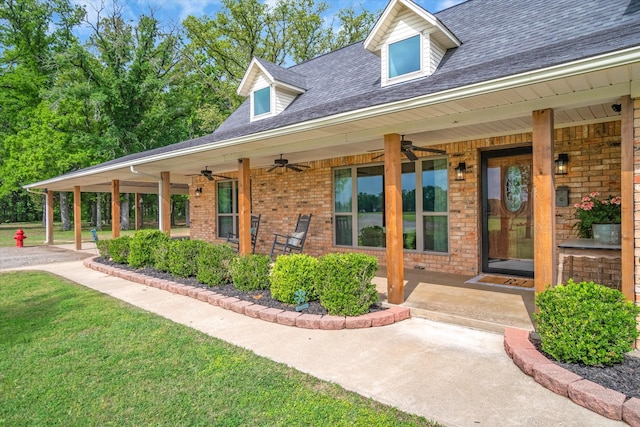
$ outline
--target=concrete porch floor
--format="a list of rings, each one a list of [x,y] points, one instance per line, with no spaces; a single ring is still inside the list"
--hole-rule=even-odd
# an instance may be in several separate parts
[[[502,334],[507,326],[533,330],[532,314],[534,310],[534,291],[531,289],[473,283],[464,283],[474,277],[454,274],[412,269],[406,269],[404,273],[405,281],[405,302],[401,305],[410,308],[412,316],[442,322],[450,323]],[[387,289],[386,268],[381,267],[373,281],[376,285],[382,301],[387,304]]]

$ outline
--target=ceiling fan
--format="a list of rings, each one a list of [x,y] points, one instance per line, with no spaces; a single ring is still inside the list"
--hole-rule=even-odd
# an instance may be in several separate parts
[[[273,166],[266,172],[270,172],[278,168],[287,168],[297,172],[301,172],[304,170],[301,168],[308,168],[311,166],[303,165],[299,164],[289,163],[288,159],[283,158],[283,155],[281,154],[279,159],[275,159]]]
[[[212,171],[208,170],[208,166],[205,166],[205,169],[200,171],[201,172],[199,174],[189,175],[186,176],[203,176],[207,178],[208,180],[213,181],[215,176],[216,177],[224,179],[230,179],[232,178],[223,175],[215,174]]]
[[[401,137],[401,151],[409,160],[414,161],[418,160],[418,158],[414,152],[415,151],[420,151],[429,152],[437,154],[446,154],[445,150],[429,148],[414,146],[410,140],[405,140],[403,134]],[[383,156],[385,154],[381,154],[372,158],[375,159]]]

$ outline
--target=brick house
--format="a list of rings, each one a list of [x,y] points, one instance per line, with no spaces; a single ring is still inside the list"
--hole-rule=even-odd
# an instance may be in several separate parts
[[[575,279],[601,280],[619,288],[634,301],[640,291],[640,214],[640,146],[640,4],[629,0],[471,0],[432,15],[410,0],[391,0],[366,40],[286,69],[255,57],[248,68],[237,92],[248,99],[211,135],[129,156],[27,186],[48,189],[48,216],[52,218],[52,191],[74,191],[77,201],[81,191],[159,193],[161,202],[161,229],[168,230],[168,198],[171,193],[189,192],[191,203],[191,238],[222,242],[229,231],[239,232],[241,253],[250,251],[250,213],[263,215],[255,251],[268,254],[275,233],[292,232],[298,213],[314,214],[304,252],[314,255],[346,250],[374,254],[387,269],[389,302],[403,302],[403,268],[466,274],[496,273],[534,278],[536,292],[558,281],[558,243],[575,237],[573,204],[592,191],[623,196],[621,259],[602,262],[575,261]],[[280,158],[299,166],[300,172],[274,164]],[[204,169],[229,177],[209,179],[198,173]],[[113,218],[119,218],[119,197],[113,197]],[[561,173],[556,174],[556,162],[569,160]],[[80,245],[79,220],[76,224],[76,244]]]

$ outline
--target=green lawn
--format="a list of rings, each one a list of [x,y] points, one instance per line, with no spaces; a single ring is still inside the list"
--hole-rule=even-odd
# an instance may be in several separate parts
[[[42,245],[45,240],[46,232],[45,227],[40,223],[5,223],[0,225],[0,247],[15,246],[16,242],[14,238],[16,232],[19,228],[23,229],[27,238],[24,242],[24,246],[37,246]],[[61,223],[54,223],[54,244],[74,243],[74,230],[62,231]],[[88,224],[82,223],[82,241],[92,241],[91,229],[94,228]],[[99,239],[111,239],[111,230],[110,226],[104,226],[102,231],[97,232]],[[172,228],[172,235],[189,235],[188,229],[184,227]],[[133,235],[136,230],[122,230],[119,235]],[[157,226],[153,227],[149,225],[149,228],[157,228]]]
[[[277,425],[334,426],[436,426],[423,418],[407,414],[264,358],[104,295],[45,273],[43,272],[0,273],[0,426],[53,425],[75,426],[98,425],[238,426]]]

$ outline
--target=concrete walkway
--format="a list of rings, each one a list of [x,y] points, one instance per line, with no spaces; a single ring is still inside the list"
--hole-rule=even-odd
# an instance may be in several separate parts
[[[503,335],[415,318],[385,327],[354,330],[322,331],[283,326],[248,317],[187,297],[133,283],[85,268],[80,261],[20,267],[48,271],[151,312],[252,351],[257,354],[288,365],[319,378],[339,384],[345,388],[408,412],[425,416],[450,426],[622,426],[626,424],[609,420],[545,389],[518,369],[503,350]]]

